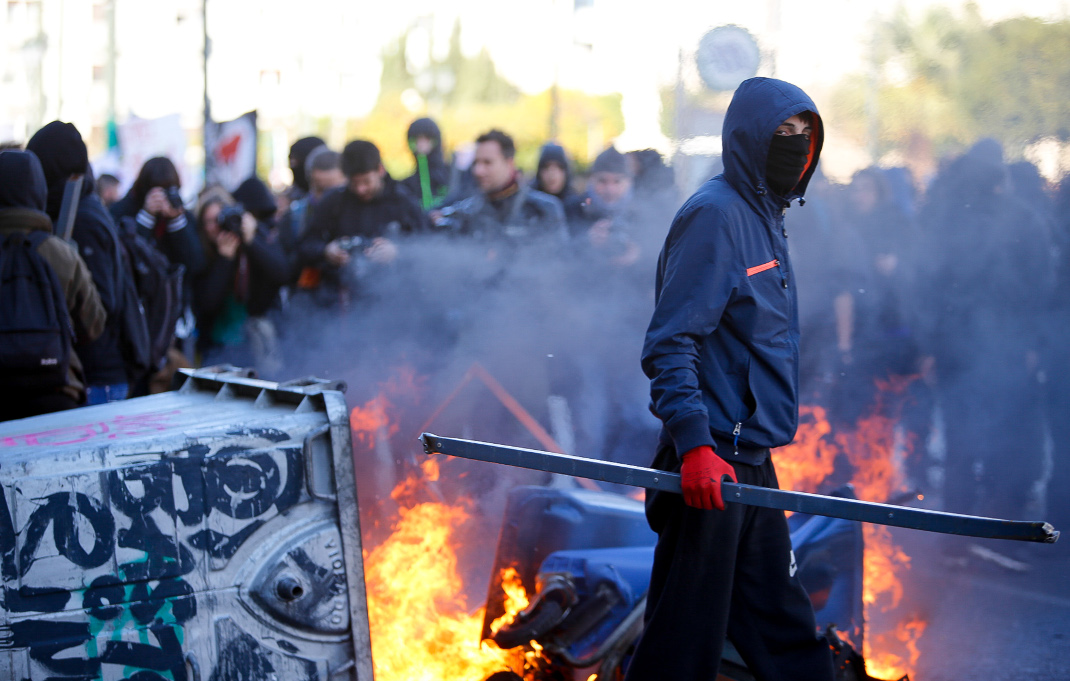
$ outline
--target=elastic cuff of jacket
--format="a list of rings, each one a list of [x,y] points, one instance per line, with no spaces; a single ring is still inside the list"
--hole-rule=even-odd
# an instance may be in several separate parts
[[[175,232],[184,228],[187,224],[186,214],[182,213],[170,221],[169,222],[167,228],[167,232]]]
[[[142,209],[137,213],[136,220],[138,224],[148,229],[152,229],[154,227],[156,220],[155,216],[154,216],[145,209]]]
[[[697,447],[708,446],[716,451],[716,446],[709,429],[707,415],[700,413],[696,413],[681,418],[670,425],[668,428],[677,452],[681,456],[685,453]]]

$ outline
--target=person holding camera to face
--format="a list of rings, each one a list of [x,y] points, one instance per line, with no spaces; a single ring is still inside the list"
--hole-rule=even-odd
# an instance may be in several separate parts
[[[205,265],[205,256],[192,226],[194,222],[193,216],[184,206],[180,192],[181,182],[177,169],[170,159],[163,157],[155,157],[146,161],[127,195],[111,206],[110,211],[118,224],[124,217],[136,219],[140,235],[151,239],[171,262],[184,266],[187,282],[198,274]]]
[[[220,188],[212,188],[202,194],[197,211],[197,229],[207,260],[206,268],[193,282],[193,304],[198,330],[197,350],[203,365],[229,363],[241,366],[255,366],[263,374],[276,373],[281,367],[278,353],[276,329],[267,314],[277,306],[280,288],[287,283],[288,261],[274,231]]]

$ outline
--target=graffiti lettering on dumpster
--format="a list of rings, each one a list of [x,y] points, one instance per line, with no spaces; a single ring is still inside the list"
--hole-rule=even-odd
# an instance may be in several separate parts
[[[112,440],[127,436],[138,436],[165,430],[169,427],[169,422],[174,415],[181,413],[181,409],[129,416],[120,415],[108,420],[58,428],[32,433],[9,436],[0,439],[0,447],[28,446],[33,447],[50,446],[51,447],[86,443],[97,439]]]
[[[127,681],[186,680],[182,624],[198,614],[197,592],[207,590],[206,573],[224,567],[256,529],[299,502],[303,486],[302,448],[275,444],[289,437],[273,429],[241,433],[257,446],[192,447],[189,451],[156,462],[68,478],[19,480],[0,491],[0,571],[3,577],[3,604],[9,622],[0,628],[0,652],[24,649],[32,669],[50,679],[123,679]],[[53,445],[90,439],[120,428],[154,429],[161,426],[166,412],[142,420],[118,421],[20,436],[20,444]],[[233,677],[216,671],[211,678],[228,679]]]

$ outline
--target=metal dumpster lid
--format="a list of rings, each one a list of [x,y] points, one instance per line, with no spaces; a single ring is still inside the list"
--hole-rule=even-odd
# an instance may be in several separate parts
[[[276,419],[304,413],[323,412],[325,408],[320,395],[326,391],[345,390],[345,383],[312,378],[282,383],[254,379],[248,370],[231,367],[213,367],[199,370],[181,369],[177,381],[178,389],[165,393],[0,423],[0,464],[10,464],[90,450],[110,449],[114,453],[157,453],[176,450],[197,433],[208,433],[238,428],[247,423],[269,425]]]

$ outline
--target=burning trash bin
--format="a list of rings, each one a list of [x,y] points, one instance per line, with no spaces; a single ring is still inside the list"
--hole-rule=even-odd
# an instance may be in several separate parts
[[[491,578],[483,635],[505,650],[522,646],[540,652],[530,672],[534,679],[577,678],[618,679],[627,665],[630,649],[641,632],[656,535],[647,526],[642,502],[617,494],[584,490],[523,487],[513,491],[506,509]],[[839,681],[870,681],[861,654],[863,627],[862,581],[864,544],[860,524],[845,520],[798,513],[788,519],[801,581],[809,590],[817,621],[832,645]],[[748,681],[754,678],[730,642],[726,642],[720,677],[730,681]],[[503,583],[514,574],[530,599],[521,612],[508,612]],[[854,498],[849,485],[834,492],[837,497]]]

